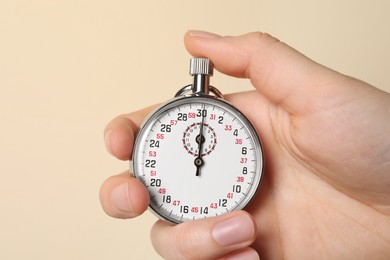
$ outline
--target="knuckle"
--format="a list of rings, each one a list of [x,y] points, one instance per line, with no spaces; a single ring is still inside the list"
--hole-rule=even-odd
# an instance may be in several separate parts
[[[261,32],[252,32],[254,33],[249,33],[247,36],[249,39],[257,45],[272,45],[276,43],[280,42],[280,40],[267,33]]]

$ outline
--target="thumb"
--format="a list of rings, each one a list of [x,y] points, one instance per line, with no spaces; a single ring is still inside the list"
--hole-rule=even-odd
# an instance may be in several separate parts
[[[224,37],[209,33],[200,31],[190,31],[185,34],[185,45],[190,54],[196,57],[207,57],[211,59],[216,69],[223,73],[231,76],[250,79],[255,88],[265,96],[272,102],[280,105],[289,112],[295,113],[306,112],[308,108],[312,109],[322,105],[318,103],[319,99],[327,101],[330,96],[334,96],[339,91],[337,87],[344,76],[316,63],[289,46],[281,42],[277,39],[267,34],[257,32],[235,37]]]

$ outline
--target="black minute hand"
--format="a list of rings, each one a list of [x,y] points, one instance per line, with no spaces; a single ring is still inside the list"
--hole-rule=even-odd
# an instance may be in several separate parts
[[[205,116],[204,118],[203,113],[201,113],[202,119],[200,127],[199,135],[196,138],[197,143],[198,141],[198,155],[195,160],[194,163],[196,167],[196,176],[199,176],[200,174],[200,169],[203,164],[202,153],[203,143],[205,140],[203,136],[203,129]]]

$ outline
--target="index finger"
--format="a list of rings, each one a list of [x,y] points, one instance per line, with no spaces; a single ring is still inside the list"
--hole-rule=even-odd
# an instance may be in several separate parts
[[[327,97],[336,95],[340,90],[340,80],[345,79],[342,75],[331,70],[311,60],[291,47],[275,38],[267,34],[258,32],[235,37],[224,37],[214,34],[197,31],[189,31],[185,36],[184,40],[187,50],[193,55],[199,57],[207,57],[211,59],[216,69],[221,72],[231,76],[250,79],[254,87],[272,102],[281,106],[290,113],[298,113],[307,112],[308,108],[322,107],[318,100],[328,100]]]
[[[124,160],[129,160],[132,155],[132,150],[135,138],[136,135],[144,119],[157,105],[154,105],[137,111],[127,114],[120,115],[109,122],[104,131],[104,137],[106,149],[114,156],[119,159]]]

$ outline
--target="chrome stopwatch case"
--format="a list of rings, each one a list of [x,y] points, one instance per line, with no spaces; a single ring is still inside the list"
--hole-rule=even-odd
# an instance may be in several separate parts
[[[213,67],[208,58],[193,58],[190,64],[190,73],[194,78],[193,84],[184,87],[177,93],[175,98],[163,104],[150,114],[141,127],[134,146],[132,166],[135,177],[141,181],[148,189],[150,196],[149,208],[162,219],[177,223],[208,217],[216,216],[244,208],[254,196],[259,186],[263,171],[263,151],[258,135],[249,120],[237,109],[222,99],[220,92],[214,87],[209,85],[209,79],[212,74]]]

